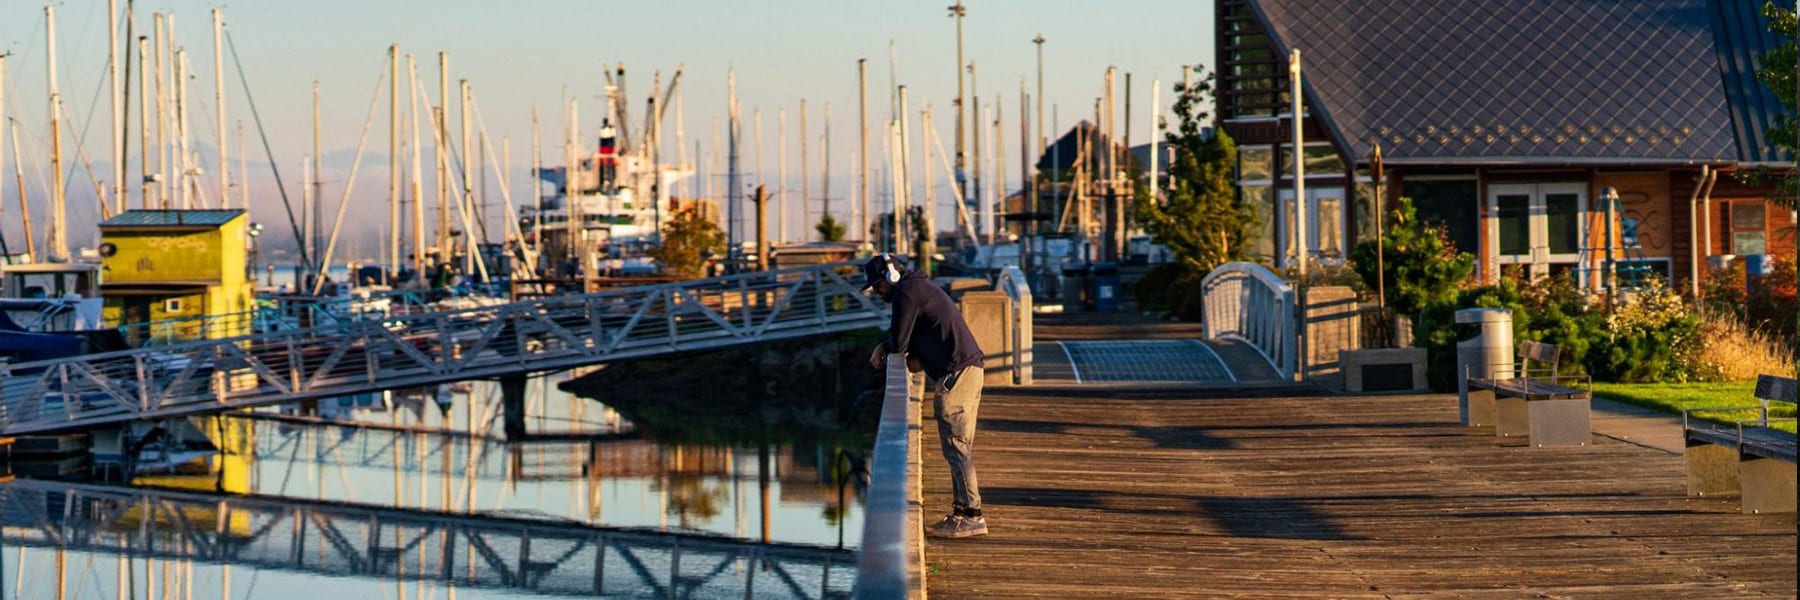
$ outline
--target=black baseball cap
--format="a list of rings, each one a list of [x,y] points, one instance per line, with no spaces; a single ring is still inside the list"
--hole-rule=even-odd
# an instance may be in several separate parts
[[[900,264],[890,262],[894,260],[888,253],[880,253],[871,257],[863,266],[866,281],[861,289],[867,290],[873,287],[876,282],[885,278],[887,269],[891,263],[896,271],[900,270]]]

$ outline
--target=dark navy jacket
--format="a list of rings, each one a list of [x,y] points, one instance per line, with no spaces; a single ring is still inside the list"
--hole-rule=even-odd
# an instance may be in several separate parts
[[[962,316],[946,293],[936,284],[917,271],[905,274],[886,298],[893,306],[891,324],[885,344],[888,351],[903,353],[920,361],[927,375],[935,379],[941,379],[966,367],[982,365],[984,357]]]

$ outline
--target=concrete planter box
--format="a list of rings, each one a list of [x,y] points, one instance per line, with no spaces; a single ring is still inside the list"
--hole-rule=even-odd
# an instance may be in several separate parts
[[[1353,392],[1378,391],[1398,391],[1421,392],[1427,391],[1426,369],[1427,351],[1422,348],[1391,348],[1383,349],[1341,350],[1339,358],[1346,391]]]

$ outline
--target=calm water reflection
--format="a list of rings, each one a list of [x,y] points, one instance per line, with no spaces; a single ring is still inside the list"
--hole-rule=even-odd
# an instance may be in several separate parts
[[[480,381],[428,392],[325,401],[315,417],[271,411],[201,423],[225,452],[173,473],[138,476],[133,487],[23,479],[0,485],[0,566],[4,598],[519,598],[553,594],[718,598],[814,598],[847,596],[854,576],[870,432],[807,432],[801,442],[788,435],[702,446],[663,442],[671,423],[634,425],[610,407],[558,390],[561,374],[528,383],[528,440],[509,443],[499,435],[502,420],[499,385]],[[357,420],[357,428],[321,422],[327,420]]]

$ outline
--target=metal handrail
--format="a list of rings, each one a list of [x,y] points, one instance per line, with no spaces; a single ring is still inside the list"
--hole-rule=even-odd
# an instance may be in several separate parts
[[[1202,279],[1204,335],[1209,339],[1238,339],[1247,343],[1269,362],[1284,380],[1293,379],[1298,356],[1296,334],[1296,300],[1293,286],[1265,267],[1248,262],[1231,262],[1215,268]]]
[[[263,570],[364,578],[392,577],[394,560],[417,561],[446,566],[409,572],[407,576],[428,581],[448,581],[465,588],[506,590],[509,595],[538,594],[550,596],[598,595],[628,587],[648,588],[658,597],[675,597],[679,591],[731,584],[742,575],[710,568],[716,564],[760,564],[777,573],[758,583],[782,590],[804,589],[824,597],[842,597],[848,579],[833,572],[854,559],[854,551],[811,544],[744,540],[702,531],[673,531],[583,523],[565,519],[258,495],[234,495],[24,479],[0,484],[0,534],[7,546],[60,549],[215,564],[244,565]],[[669,566],[665,569],[627,568],[601,573],[589,570],[609,557]],[[168,515],[142,528],[143,515]],[[193,542],[169,544],[166,538]]]
[[[998,273],[995,288],[1006,294],[1010,300],[1013,323],[1011,340],[1014,353],[1012,364],[1014,385],[1028,385],[1032,383],[1032,345],[1034,337],[1032,318],[1034,313],[1032,291],[1025,273],[1017,266],[1006,266]]]
[[[0,366],[0,400],[4,401],[0,435],[79,429],[102,424],[170,417],[511,374],[558,370],[618,360],[873,327],[886,322],[885,310],[861,293],[860,276],[854,280],[839,271],[857,272],[852,263],[814,266],[462,309],[337,322],[312,327]]]
[[[862,549],[853,598],[868,600],[912,600],[924,597],[925,577],[922,530],[923,514],[920,462],[920,441],[923,381],[907,371],[904,355],[892,353],[887,360],[885,393],[870,473],[870,487],[865,501]]]

